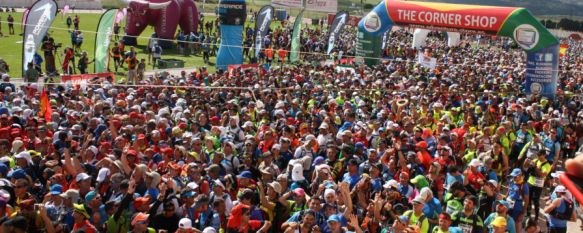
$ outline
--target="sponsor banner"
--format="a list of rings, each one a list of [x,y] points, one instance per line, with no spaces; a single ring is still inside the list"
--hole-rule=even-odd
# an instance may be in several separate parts
[[[496,35],[507,18],[518,8],[512,7],[506,7],[484,6],[441,3],[406,1],[387,1],[387,10],[391,20],[397,24],[404,26],[409,26],[417,28],[432,29],[453,29],[462,31],[466,30],[483,32],[489,34]]]
[[[255,33],[256,31],[255,40],[255,56],[258,57],[263,45],[263,39],[268,33],[270,26],[271,22],[273,19],[274,12],[274,8],[271,6],[264,6],[259,10],[256,23],[255,26]]]
[[[65,75],[61,76],[61,83],[65,84],[69,83],[75,87],[84,89],[86,88],[89,81],[96,81],[99,83],[104,81],[108,81],[114,83],[115,83],[115,78],[114,73],[109,72],[111,73],[103,73],[85,74],[69,75]],[[112,80],[107,80],[110,79]]]
[[[334,47],[335,41],[339,35],[341,31],[347,22],[349,13],[344,11],[342,12],[337,13],[330,27],[329,32],[328,45],[327,54],[330,54]]]
[[[361,28],[358,29],[357,36],[356,57],[355,62],[362,62],[369,66],[372,66],[378,64],[381,52],[382,36],[374,35],[366,32]]]
[[[362,17],[354,16],[350,15],[348,18],[346,25],[354,26],[354,27],[358,26],[359,21],[363,18]],[[335,15],[336,14],[328,14],[327,16],[327,20],[328,24],[331,24],[333,22]]]
[[[424,67],[429,68],[432,70],[435,69],[437,61],[437,59],[429,56],[426,56],[423,52],[419,52],[418,55],[418,64],[419,64]]]
[[[53,0],[39,0],[33,4],[26,16],[25,27],[23,35],[23,52],[22,71],[24,77],[24,73],[27,69],[27,64],[33,61],[34,54],[36,53],[37,49],[41,47],[42,40],[45,36],[48,30],[56,16],[57,8],[57,3]]]
[[[220,20],[222,25],[243,25],[246,19],[246,6],[245,1],[220,1],[219,3],[218,12]]]
[[[109,54],[109,48],[111,36],[113,32],[114,20],[118,11],[117,9],[111,9],[103,13],[98,24],[96,37],[95,42],[95,53],[94,72],[97,73],[105,72],[108,70]]]
[[[245,1],[220,1],[219,6],[219,17],[223,22],[220,27],[221,35],[220,45],[216,60],[216,65],[217,69],[226,69],[228,65],[237,64],[243,64],[243,51],[242,47],[243,37],[243,25],[246,19],[246,10]]]
[[[527,59],[525,92],[531,94],[540,94],[549,97],[554,97],[556,93],[559,64],[559,44],[533,52],[527,52]]]
[[[306,9],[310,9],[308,10],[312,11],[333,13],[337,13],[338,4],[338,0],[306,0]],[[303,0],[272,0],[272,6],[277,7],[303,8]]]
[[[275,7],[287,7],[298,8],[302,8],[302,0],[272,0],[272,4],[271,5]]]
[[[241,71],[250,70],[248,69],[256,70],[260,67],[259,66],[258,64],[239,64],[237,65],[231,65],[227,66],[228,76],[230,77],[234,77],[239,76],[239,72]]]
[[[302,19],[304,10],[302,10],[298,15],[295,20],[293,28],[290,57],[290,62],[293,63],[299,61],[300,38]]]

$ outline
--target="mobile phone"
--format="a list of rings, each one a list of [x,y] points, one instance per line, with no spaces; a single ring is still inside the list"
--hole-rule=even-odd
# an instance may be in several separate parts
[[[560,179],[561,183],[568,189],[573,196],[579,203],[583,203],[583,191],[582,193],[583,187],[583,179],[570,175],[566,174],[568,173],[565,173],[561,174]]]

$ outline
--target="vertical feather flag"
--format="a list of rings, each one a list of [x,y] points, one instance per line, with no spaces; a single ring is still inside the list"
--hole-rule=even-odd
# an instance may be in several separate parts
[[[301,24],[304,11],[302,8],[302,10],[298,15],[295,20],[293,28],[292,39],[291,45],[290,62],[294,63],[299,61],[300,39],[301,35]]]
[[[38,115],[40,116],[44,116],[44,117],[47,122],[50,121],[51,121],[52,112],[52,108],[51,108],[47,92],[45,88],[43,87],[40,100],[40,110]]]

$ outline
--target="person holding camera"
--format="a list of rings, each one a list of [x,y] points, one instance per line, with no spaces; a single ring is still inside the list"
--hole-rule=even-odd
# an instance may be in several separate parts
[[[532,205],[534,205],[535,219],[538,219],[539,215],[540,203],[538,200],[540,199],[544,186],[547,175],[551,172],[551,165],[546,159],[546,150],[538,150],[538,158],[533,160],[526,159],[524,166],[529,176],[527,181],[530,186],[529,195],[531,200],[534,200],[526,208],[526,216],[530,218],[530,212]]]

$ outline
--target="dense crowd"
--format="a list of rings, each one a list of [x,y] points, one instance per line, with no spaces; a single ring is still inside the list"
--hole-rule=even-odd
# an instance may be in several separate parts
[[[566,232],[567,222],[575,219],[580,208],[557,177],[565,170],[564,160],[575,157],[583,142],[583,115],[581,97],[583,81],[583,43],[566,39],[569,49],[561,59],[557,98],[523,94],[526,68],[525,54],[503,38],[481,38],[478,44],[474,36],[464,35],[460,47],[449,47],[439,34],[431,35],[422,50],[411,48],[411,35],[406,29],[390,32],[384,51],[385,59],[372,68],[357,64],[350,70],[307,62],[294,66],[283,64],[260,72],[249,70],[207,72],[205,68],[183,71],[179,76],[164,72],[144,76],[136,85],[118,85],[112,80],[95,79],[85,86],[47,85],[48,98],[41,98],[40,83],[13,84],[7,74],[2,74],[0,116],[0,232],[261,232],[411,232],[464,233],[501,232]],[[319,29],[306,28],[302,42],[305,52],[324,53],[327,42]],[[355,29],[346,29],[338,41],[336,56],[354,54]],[[289,46],[289,25],[272,32],[266,39],[276,48]],[[439,59],[435,70],[420,66],[415,61],[418,51]]]

